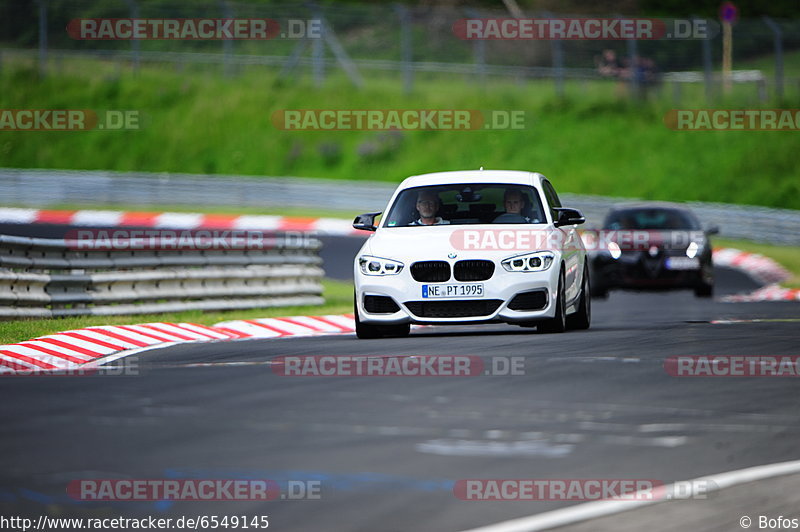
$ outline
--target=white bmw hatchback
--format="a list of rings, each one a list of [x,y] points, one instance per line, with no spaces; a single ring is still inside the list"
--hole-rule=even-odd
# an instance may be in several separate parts
[[[354,270],[355,288],[354,308],[357,336],[363,338],[408,335],[412,323],[433,325],[502,322],[537,328],[541,332],[561,332],[567,329],[588,329],[591,317],[590,283],[585,248],[576,227],[585,221],[579,210],[563,208],[553,187],[543,175],[531,172],[481,170],[434,173],[410,177],[402,182],[392,196],[385,214],[376,226],[375,219],[383,213],[369,213],[358,216],[352,225],[357,229],[373,231],[355,258]]]

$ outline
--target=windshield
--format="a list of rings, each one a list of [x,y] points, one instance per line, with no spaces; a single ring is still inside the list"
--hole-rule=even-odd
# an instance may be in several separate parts
[[[700,229],[699,224],[692,214],[684,210],[665,208],[645,208],[643,209],[631,209],[616,211],[609,214],[604,225],[608,229],[612,230],[629,229],[662,230],[689,230]]]
[[[384,227],[435,225],[505,224],[536,224],[547,223],[539,196],[533,187],[521,185],[501,184],[456,184],[409,188],[400,193],[389,210]]]

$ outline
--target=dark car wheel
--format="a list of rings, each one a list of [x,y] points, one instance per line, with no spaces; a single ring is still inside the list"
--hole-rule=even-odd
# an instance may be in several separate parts
[[[556,300],[555,316],[540,323],[537,328],[537,332],[542,333],[563,333],[566,329],[566,301],[564,289],[564,272],[562,267],[559,278],[558,290]]]
[[[360,321],[358,307],[356,301],[356,295],[354,291],[354,310],[356,334],[359,339],[371,339],[380,338],[381,332],[377,326],[369,324],[365,324]]]
[[[355,292],[354,294],[354,310],[356,334],[359,339],[374,339],[384,337],[401,337],[410,335],[410,323],[395,325],[380,325],[366,324],[361,322],[359,316]]]
[[[703,282],[695,287],[694,292],[696,297],[704,298],[708,298],[713,297],[714,286],[713,283]]]
[[[580,300],[576,313],[566,317],[566,325],[568,329],[584,330],[590,328],[591,320],[591,285],[589,275],[589,270],[585,266],[584,272]]]

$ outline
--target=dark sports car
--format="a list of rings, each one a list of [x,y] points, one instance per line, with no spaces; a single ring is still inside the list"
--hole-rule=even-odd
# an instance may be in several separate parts
[[[712,297],[714,284],[711,243],[708,236],[719,232],[715,226],[704,231],[697,218],[689,209],[676,204],[654,202],[648,203],[617,205],[607,214],[601,230],[584,234],[592,268],[592,296],[601,298],[606,297],[611,289],[658,290],[670,289],[693,289],[696,297]]]

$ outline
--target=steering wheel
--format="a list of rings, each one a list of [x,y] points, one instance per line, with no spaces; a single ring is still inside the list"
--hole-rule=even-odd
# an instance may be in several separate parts
[[[494,219],[492,223],[502,223],[506,224],[519,223],[529,223],[522,215],[514,213],[503,213],[498,216]]]

